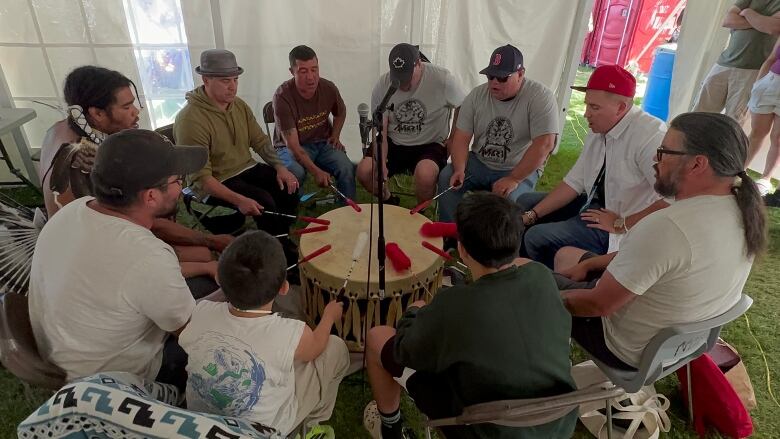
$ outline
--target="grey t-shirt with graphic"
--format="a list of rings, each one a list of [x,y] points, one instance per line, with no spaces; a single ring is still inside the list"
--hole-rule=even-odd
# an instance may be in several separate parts
[[[432,143],[443,143],[449,135],[449,120],[450,110],[461,105],[465,95],[464,90],[449,70],[429,63],[424,63],[423,72],[420,83],[415,88],[408,91],[397,90],[390,100],[388,105],[392,104],[395,110],[386,112],[389,118],[388,136],[395,144],[409,146],[422,145]],[[372,92],[372,109],[377,107],[390,85],[389,72],[379,78]]]
[[[495,170],[511,170],[522,158],[534,138],[546,134],[559,134],[558,115],[558,108],[553,92],[541,83],[526,78],[519,94],[509,101],[500,101],[490,96],[488,83],[475,87],[464,100],[460,110],[457,122],[458,129],[474,134],[471,149],[488,168]]]

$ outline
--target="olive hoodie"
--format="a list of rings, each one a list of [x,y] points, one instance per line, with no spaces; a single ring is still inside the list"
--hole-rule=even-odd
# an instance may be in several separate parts
[[[202,86],[186,94],[187,105],[177,114],[174,125],[174,137],[177,144],[206,146],[209,150],[209,158],[205,166],[190,177],[197,187],[201,187],[202,179],[207,176],[212,176],[221,182],[239,174],[257,163],[252,157],[249,150],[251,147],[270,167],[282,164],[268,137],[262,130],[249,106],[237,96],[224,112],[213,104]]]

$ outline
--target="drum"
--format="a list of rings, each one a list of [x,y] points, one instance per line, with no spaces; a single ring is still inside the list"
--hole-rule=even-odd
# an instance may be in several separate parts
[[[408,255],[412,262],[411,269],[402,273],[396,272],[389,258],[385,265],[386,286],[384,298],[379,298],[377,249],[376,244],[378,225],[377,213],[375,208],[372,234],[366,247],[354,267],[345,289],[345,295],[349,301],[349,307],[345,311],[341,322],[335,324],[337,333],[345,340],[351,351],[363,351],[366,331],[372,327],[382,325],[395,325],[408,305],[418,300],[430,301],[441,285],[443,261],[439,256],[421,245],[424,240],[440,248],[442,244],[442,238],[424,238],[419,234],[420,227],[429,220],[420,214],[411,215],[407,209],[391,205],[384,205],[385,241],[397,243],[403,252]],[[315,325],[321,317],[325,304],[337,296],[349,271],[354,247],[361,231],[369,233],[370,205],[364,204],[360,213],[348,206],[330,211],[319,217],[331,221],[328,231],[301,235],[299,247],[301,255],[306,255],[329,243],[331,250],[299,266],[304,296],[304,305],[309,324]]]

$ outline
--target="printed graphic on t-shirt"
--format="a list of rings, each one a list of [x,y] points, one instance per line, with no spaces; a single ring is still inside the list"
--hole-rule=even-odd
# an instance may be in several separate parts
[[[190,360],[203,365],[199,370],[191,370],[188,379],[188,386],[209,406],[214,408],[216,413],[228,414],[234,416],[240,416],[249,411],[258,403],[261,390],[266,377],[265,370],[262,363],[249,345],[234,337],[214,332],[206,332],[195,342],[189,355]]]
[[[425,120],[427,112],[423,103],[416,99],[410,99],[397,106],[394,112],[394,116],[396,120],[396,125],[393,130],[398,133],[407,134],[415,134],[420,133],[423,127],[423,121]]]
[[[328,123],[328,119],[329,111],[323,111],[313,115],[305,116],[299,118],[296,123],[297,130],[299,135],[320,127]]]
[[[509,145],[513,137],[513,128],[510,120],[504,117],[497,117],[488,124],[487,131],[485,138],[485,144],[478,150],[478,154],[482,157],[483,161],[498,163],[505,163],[510,151]]]

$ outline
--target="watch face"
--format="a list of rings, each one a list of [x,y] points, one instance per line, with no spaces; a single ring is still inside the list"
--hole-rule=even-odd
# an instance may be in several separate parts
[[[616,229],[620,229],[624,228],[625,221],[624,218],[618,218],[614,221],[613,226]]]

